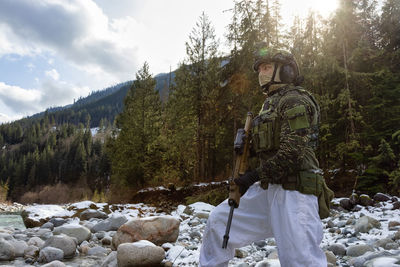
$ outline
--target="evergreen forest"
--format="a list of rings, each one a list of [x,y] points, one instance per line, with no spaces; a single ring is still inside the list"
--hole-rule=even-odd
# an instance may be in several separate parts
[[[353,190],[369,194],[380,192],[400,194],[400,0],[340,0],[338,9],[327,19],[311,11],[306,18],[295,17],[291,25],[284,24],[279,0],[234,0],[230,10],[231,20],[227,26],[223,42],[229,45],[229,53],[222,52],[222,44],[215,34],[212,22],[204,12],[200,15],[186,41],[186,56],[175,71],[155,77],[151,73],[151,67],[145,61],[132,81],[93,94],[87,98],[80,99],[71,106],[51,109],[31,117],[0,125],[0,183],[2,196],[12,201],[45,201],[38,192],[64,184],[75,198],[115,199],[128,201],[131,193],[149,186],[166,186],[171,183],[180,186],[196,183],[226,180],[231,172],[233,157],[233,142],[237,129],[242,128],[248,111],[257,114],[265,98],[259,87],[257,74],[252,70],[254,48],[261,40],[274,48],[290,51],[295,57],[305,80],[302,86],[314,94],[321,107],[321,121],[317,155],[326,180],[337,196],[348,195]],[[96,135],[91,132],[97,126]]]

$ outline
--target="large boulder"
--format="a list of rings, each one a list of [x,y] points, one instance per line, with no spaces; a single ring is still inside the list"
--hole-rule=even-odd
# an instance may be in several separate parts
[[[109,216],[105,213],[94,209],[88,209],[84,211],[80,214],[80,220],[88,220],[92,218],[105,219],[109,218],[107,217]]]
[[[64,224],[64,225],[57,227],[53,230],[53,234],[57,235],[60,234],[64,234],[68,236],[76,238],[78,240],[78,244],[82,243],[85,240],[89,240],[91,234],[90,230],[83,226],[76,224]]]
[[[41,248],[39,255],[38,261],[44,263],[48,263],[57,260],[61,260],[64,258],[64,254],[63,250],[57,248],[51,247],[46,247],[42,249]]]
[[[171,216],[154,216],[156,217],[140,218],[131,220],[120,227],[112,239],[112,246],[116,249],[120,244],[133,242],[141,240],[147,240],[157,245],[161,245],[168,242],[175,242],[178,236],[179,232],[179,228],[180,222],[175,218]]]
[[[57,248],[63,250],[65,259],[66,258],[70,258],[74,257],[76,251],[77,245],[74,238],[62,234],[60,235],[56,235],[51,237],[47,240],[45,242],[43,246],[43,248],[48,247],[52,247]]]
[[[13,260],[15,257],[15,250],[13,245],[8,241],[4,239],[0,239],[0,261],[6,261]]]
[[[30,216],[30,212],[26,210],[24,210],[21,212],[21,216],[24,224],[26,228],[30,228],[39,227],[45,223],[47,221],[44,219],[39,219],[39,220],[35,218],[31,218]]]
[[[111,231],[115,231],[122,225],[128,221],[126,217],[122,215],[113,214],[112,216],[94,225],[91,229],[92,232],[95,233],[100,231],[104,231],[106,232]]]
[[[117,257],[118,267],[138,266],[157,266],[161,263],[165,256],[165,252],[163,248],[157,246],[150,242],[145,240],[143,240],[133,243],[125,243],[120,245],[117,250]]]
[[[369,232],[372,228],[379,228],[381,225],[379,221],[375,219],[368,216],[363,216],[357,221],[354,227],[355,229],[355,233],[365,233]]]
[[[58,205],[34,205],[25,208],[25,210],[20,214],[26,227],[29,228],[38,227],[49,221],[49,218],[57,217],[61,217],[65,218],[73,216],[73,211],[69,211]],[[50,220],[55,226],[59,226],[55,224]]]

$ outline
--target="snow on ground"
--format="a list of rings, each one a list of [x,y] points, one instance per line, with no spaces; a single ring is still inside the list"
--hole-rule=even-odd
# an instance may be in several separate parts
[[[321,246],[325,251],[330,244],[339,243],[347,247],[358,244],[365,244],[372,245],[378,240],[393,237],[400,227],[388,227],[390,221],[400,221],[400,209],[392,210],[394,202],[390,201],[381,202],[379,206],[360,207],[359,211],[350,212],[333,210],[330,217],[321,221],[324,227],[324,235]],[[206,203],[199,202],[186,206],[181,204],[170,214],[158,213],[156,208],[141,203],[113,205],[108,206],[112,213],[126,216],[129,219],[141,217],[160,216],[172,215],[181,221],[178,239],[175,243],[165,243],[162,248],[169,250],[166,253],[166,260],[173,262],[174,266],[197,266],[200,252],[200,247],[208,216],[215,207]],[[253,266],[258,267],[265,266],[280,267],[279,261],[276,257],[276,245],[274,239],[267,239],[249,245],[240,249],[242,256],[233,258],[228,266]],[[63,206],[53,205],[35,205],[25,208],[31,213],[31,217],[37,219],[49,217],[55,217],[72,216],[77,209],[85,209],[95,205],[101,209],[108,205],[107,203],[96,203],[89,201],[85,201]],[[368,216],[377,220],[381,223],[381,227],[372,229],[367,233],[356,234],[353,223],[348,222],[358,220],[363,216]],[[399,266],[393,257],[383,257],[374,259],[374,266]],[[337,266],[349,266],[350,257],[337,257]],[[396,255],[400,255],[400,248],[385,250]],[[332,201],[338,204],[342,198],[337,198]],[[374,247],[375,251],[383,251],[383,248]]]
[[[45,218],[52,217],[70,217],[74,215],[74,212],[66,209],[61,206],[57,205],[31,205],[33,206],[28,206],[24,209],[30,214],[29,217],[33,219],[38,221]]]

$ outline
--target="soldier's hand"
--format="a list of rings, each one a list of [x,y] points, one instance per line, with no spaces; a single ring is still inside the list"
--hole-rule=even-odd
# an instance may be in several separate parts
[[[256,170],[253,171],[248,171],[238,178],[234,179],[235,185],[236,183],[239,187],[239,191],[242,197],[246,192],[247,192],[248,188],[256,182],[259,181],[259,176]]]

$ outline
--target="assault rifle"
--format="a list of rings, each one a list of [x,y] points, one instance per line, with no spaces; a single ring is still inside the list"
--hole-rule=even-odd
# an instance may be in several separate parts
[[[244,174],[247,169],[248,165],[249,150],[250,142],[250,132],[252,124],[253,114],[248,111],[244,129],[239,129],[236,136],[235,140],[234,145],[235,156],[233,169],[232,174],[229,180],[229,196],[228,203],[230,207],[230,211],[227,224],[222,246],[223,249],[226,249],[228,242],[230,229],[233,215],[234,209],[239,207],[240,199],[241,196],[239,190],[239,186],[233,180],[237,178]]]

